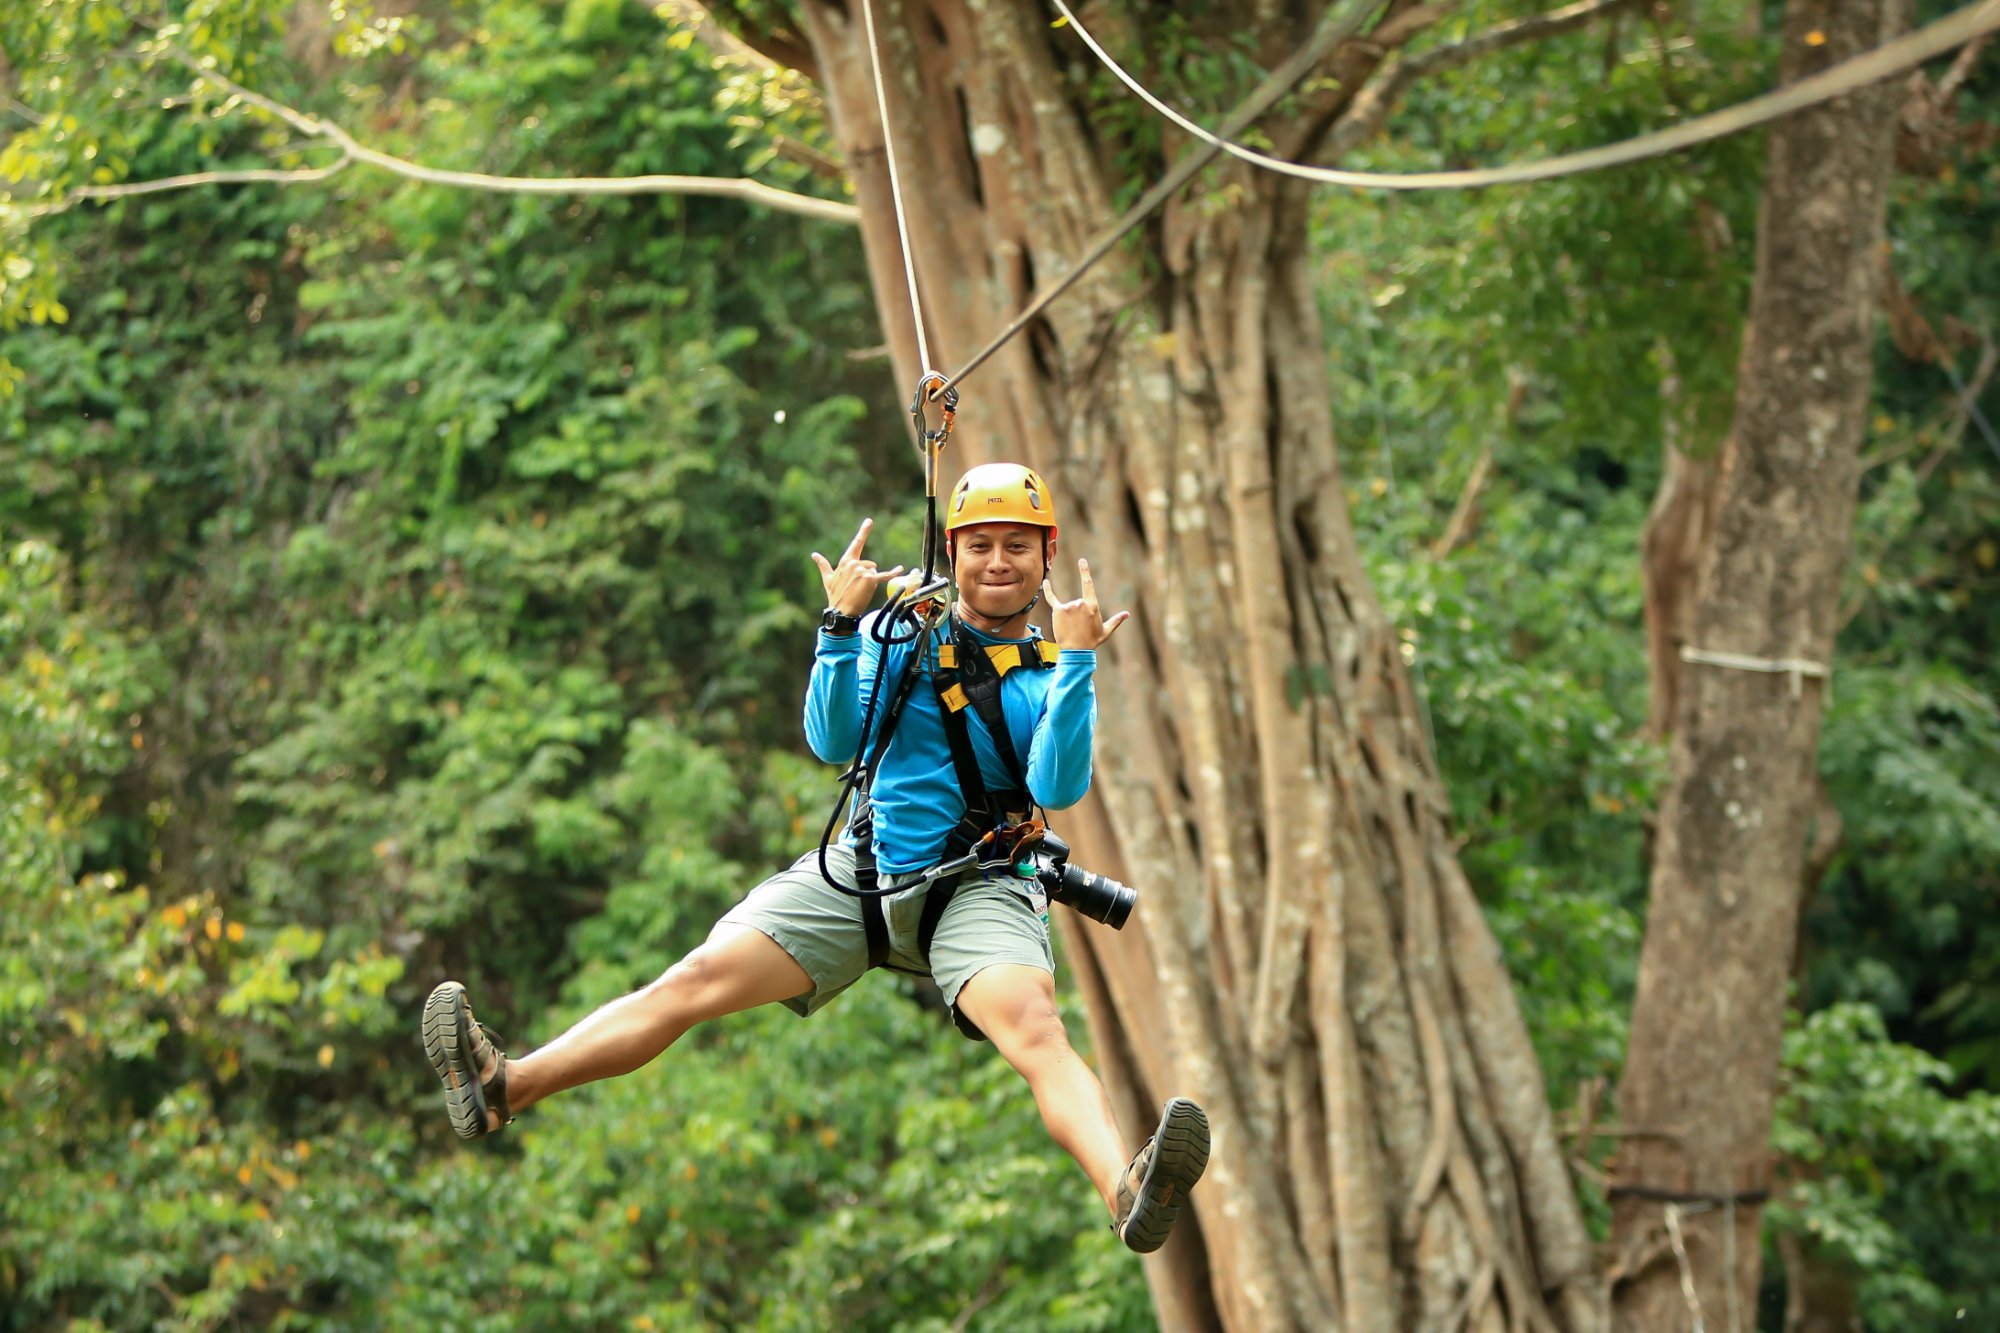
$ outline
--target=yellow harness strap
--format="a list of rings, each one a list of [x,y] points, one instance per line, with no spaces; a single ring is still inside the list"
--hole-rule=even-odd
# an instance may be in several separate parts
[[[1004,676],[1010,671],[1025,664],[1022,644],[987,645],[985,650],[999,675]],[[1045,639],[1036,639],[1034,645],[1039,666],[1053,666],[1059,658],[1060,648],[1055,644]]]
[[[1010,671],[1025,664],[1021,644],[985,645],[985,650],[998,675],[1003,677]],[[954,683],[939,693],[939,698],[948,710],[955,713],[965,708],[969,700],[960,684]],[[1060,647],[1047,639],[1034,640],[1038,667],[1053,666],[1059,660]],[[942,671],[957,671],[959,663],[956,644],[943,642],[936,647],[938,669]]]

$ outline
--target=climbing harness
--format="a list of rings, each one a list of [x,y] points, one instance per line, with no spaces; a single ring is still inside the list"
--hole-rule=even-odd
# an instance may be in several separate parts
[[[1024,644],[982,645],[956,616],[950,622],[949,641],[936,645],[934,680],[954,770],[967,809],[947,841],[942,862],[930,876],[932,881],[918,925],[919,954],[927,960],[937,925],[955,895],[963,872],[979,868],[1010,867],[1019,832],[1035,809],[1027,788],[1025,768],[1007,725],[1001,695],[1001,680],[1013,668],[1046,669],[1054,667],[1059,649],[1045,640],[1034,640],[1032,653],[1023,653]],[[981,775],[966,716],[968,707],[980,716],[1011,780],[1011,788],[989,791]]]
[[[880,670],[872,684],[855,762],[842,777],[842,788],[820,839],[819,862],[822,878],[838,891],[861,899],[870,967],[886,965],[889,954],[888,928],[881,900],[924,881],[930,884],[919,926],[919,953],[927,959],[938,922],[955,893],[960,873],[1010,863],[966,856],[979,847],[1005,846],[1009,830],[1023,826],[1034,811],[1021,758],[1007,726],[1001,695],[1001,681],[1012,669],[1052,669],[1060,650],[1042,638],[1028,643],[983,644],[954,616],[942,628],[922,612],[911,613],[905,600],[871,621],[886,663],[889,645],[907,643],[911,648],[871,742],[870,734],[885,673]],[[869,787],[928,659],[955,774],[965,802],[964,814],[947,837],[939,865],[916,878],[882,885],[873,852]],[[1013,782],[1006,790],[990,791],[982,779],[964,712],[977,711]],[[848,827],[855,859],[854,887],[841,883],[828,864],[826,852],[851,798],[856,802]],[[897,617],[915,616],[920,625],[914,636],[895,636],[892,625]]]

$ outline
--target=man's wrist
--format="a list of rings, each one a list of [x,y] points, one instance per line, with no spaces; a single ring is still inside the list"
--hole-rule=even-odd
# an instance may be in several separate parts
[[[858,631],[860,616],[847,614],[835,607],[828,607],[823,613],[819,623],[820,632],[832,637],[846,637],[852,635]]]

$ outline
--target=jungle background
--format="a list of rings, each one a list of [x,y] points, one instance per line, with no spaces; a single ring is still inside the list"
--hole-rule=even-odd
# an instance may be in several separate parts
[[[449,974],[519,1048],[661,971],[749,886],[816,838],[834,783],[800,744],[798,714],[820,592],[809,559],[876,515],[879,553],[915,554],[921,483],[855,228],[729,200],[668,195],[535,198],[425,186],[356,166],[318,183],[220,186],[54,208],[82,186],[317,160],[170,67],[120,87],[142,20],[171,20],[257,90],[410,160],[511,175],[745,175],[832,200],[848,197],[815,90],[798,76],[717,55],[670,5],[427,1],[416,5],[9,5],[0,19],[0,172],[6,179],[0,435],[0,1330],[240,1327],[1138,1329],[1155,1323],[1149,1288],[1006,1065],[956,1036],[923,986],[878,976],[807,1024],[774,1010],[714,1024],[638,1075],[560,1097],[472,1151],[451,1138],[414,1033],[420,996]],[[1465,866],[1505,954],[1590,1219],[1608,1232],[1602,1172],[1646,906],[1649,815],[1664,769],[1650,720],[1639,548],[1667,434],[1699,454],[1725,431],[1751,278],[1761,156],[1754,134],[1643,167],[1473,195],[1319,195],[1310,225],[1346,486],[1369,571],[1415,667]],[[1841,826],[1801,922],[1759,1327],[2000,1327],[2000,485],[1990,384],[2000,321],[2000,88],[1989,55],[1939,104],[1913,82],[1894,182],[1870,439],[1819,771]],[[1414,171],[1588,146],[1769,87],[1775,25],[1697,3],[1479,63],[1418,92],[1348,164]],[[979,430],[975,377],[960,430]]]

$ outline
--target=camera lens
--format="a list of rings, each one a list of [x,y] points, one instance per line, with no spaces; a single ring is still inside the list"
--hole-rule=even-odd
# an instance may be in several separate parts
[[[1115,929],[1122,929],[1136,901],[1138,891],[1109,877],[1093,873],[1070,864],[1063,864],[1056,883],[1047,886],[1050,896],[1082,914]]]

